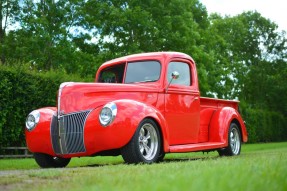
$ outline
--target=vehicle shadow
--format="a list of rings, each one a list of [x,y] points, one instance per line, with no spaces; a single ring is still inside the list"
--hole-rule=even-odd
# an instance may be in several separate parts
[[[154,164],[171,163],[176,163],[192,161],[197,161],[214,160],[222,157],[218,156],[205,156],[203,157],[189,157],[171,158],[166,158],[161,161],[157,163],[152,163]],[[85,167],[102,167],[109,166],[126,165],[136,165],[134,164],[128,164],[122,161],[118,161],[120,162],[98,164],[93,164],[78,166],[82,168]],[[145,164],[141,163],[138,165],[151,165],[149,164]]]
[[[200,161],[210,160],[214,160],[220,158],[220,156],[209,156],[205,157],[189,157],[173,158],[168,158],[164,159],[161,163],[167,163],[182,162],[193,161],[197,161],[202,160]]]

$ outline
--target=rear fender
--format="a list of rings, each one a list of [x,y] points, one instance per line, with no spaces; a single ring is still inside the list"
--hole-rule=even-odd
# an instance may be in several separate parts
[[[210,124],[209,131],[209,141],[212,142],[219,142],[224,143],[225,146],[228,146],[228,133],[230,124],[233,122],[237,123],[241,131],[242,138],[242,142],[247,142],[247,133],[245,125],[239,113],[234,108],[228,107],[224,107],[219,109],[213,114]]]

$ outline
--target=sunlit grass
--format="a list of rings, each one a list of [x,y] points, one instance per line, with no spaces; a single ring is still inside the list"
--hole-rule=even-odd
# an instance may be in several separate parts
[[[121,190],[245,190],[287,190],[287,143],[273,143],[269,144],[261,144],[243,145],[241,156],[233,157],[219,157],[215,151],[208,154],[196,153],[172,154],[167,155],[163,163],[148,165],[125,165],[121,157],[74,158],[67,168],[59,169],[48,169],[34,170],[39,168],[32,159],[14,160],[0,160],[0,184],[0,188],[16,190]],[[33,169],[31,170],[17,171],[16,169]],[[14,169],[10,174],[5,170]],[[3,167],[4,163],[7,167]]]

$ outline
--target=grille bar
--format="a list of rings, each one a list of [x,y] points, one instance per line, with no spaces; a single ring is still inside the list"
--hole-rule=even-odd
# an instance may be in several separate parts
[[[68,114],[69,115],[60,116],[59,120],[59,122],[57,117],[55,116],[53,117],[51,125],[51,131],[53,148],[55,153],[60,154],[69,154],[85,152],[86,150],[84,143],[84,127],[86,120],[87,117],[90,112],[91,111],[83,111],[83,112]]]

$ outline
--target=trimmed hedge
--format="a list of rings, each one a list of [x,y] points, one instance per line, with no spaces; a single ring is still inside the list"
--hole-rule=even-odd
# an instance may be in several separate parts
[[[287,139],[287,130],[286,126],[287,122],[287,118],[282,114],[281,113],[267,110],[257,109],[253,109],[249,108],[247,109],[243,109],[242,116],[246,123],[246,127],[248,132],[248,142],[250,143],[261,142],[273,142],[286,141]]]
[[[25,146],[25,139],[24,135],[25,121],[26,116],[33,110],[38,108],[50,106],[55,106],[56,102],[56,95],[59,87],[62,82],[73,81],[93,81],[92,78],[83,79],[78,76],[65,74],[65,72],[56,71],[42,72],[32,70],[30,66],[20,65],[22,66],[7,67],[0,64],[0,112],[0,147],[15,146]],[[280,113],[264,110],[245,108],[242,111],[243,118],[246,122],[247,129],[249,137],[249,143],[258,142],[285,141],[287,140],[287,130],[286,126],[287,122],[287,118]]]
[[[63,72],[57,72],[53,71],[45,72],[46,73],[32,70],[30,66],[20,65],[12,67],[8,67],[1,65],[0,68],[0,112],[1,110],[0,119],[0,147],[13,146],[25,146],[24,127],[25,129],[25,119],[30,112],[35,109],[48,106],[55,106],[57,92],[59,87],[62,82],[73,81],[91,81],[94,79],[82,79],[75,75],[68,75]]]

